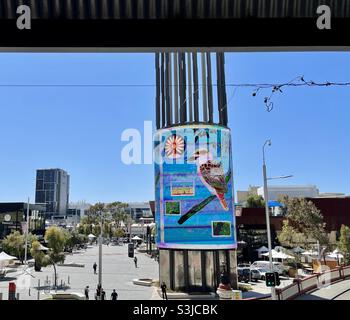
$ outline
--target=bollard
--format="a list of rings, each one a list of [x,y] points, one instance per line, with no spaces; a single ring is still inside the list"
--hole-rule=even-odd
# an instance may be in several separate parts
[[[2,299],[3,297],[3,293],[0,293],[0,301],[4,299]]]
[[[61,289],[63,286],[63,280],[61,278]]]
[[[40,300],[40,279],[38,279],[38,289],[37,296],[37,300]]]
[[[31,296],[31,289],[29,287],[28,292],[29,296]]]
[[[15,300],[16,298],[16,284],[14,282],[10,282],[9,284],[8,295],[8,300]]]
[[[68,276],[68,284],[70,284],[70,276]]]
[[[16,300],[20,300],[20,294],[18,292],[16,295]]]

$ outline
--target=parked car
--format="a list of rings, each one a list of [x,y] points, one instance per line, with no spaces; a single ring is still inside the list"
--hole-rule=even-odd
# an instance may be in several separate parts
[[[256,282],[261,279],[262,279],[262,276],[259,270],[260,269],[256,269],[252,268],[254,269],[250,269],[251,275],[251,279],[252,281],[256,281]]]
[[[246,263],[240,263],[242,264],[238,264],[238,268],[250,268],[250,264]]]
[[[248,283],[251,279],[251,273],[250,268],[237,268],[238,276],[238,280],[239,282],[243,282]]]
[[[252,263],[251,267],[257,269],[265,269],[269,270],[270,269],[270,265],[269,261],[256,261]],[[286,275],[288,271],[285,268],[282,263],[278,262],[273,262],[273,267],[274,271],[279,273],[279,275]]]
[[[260,275],[260,279],[263,280],[267,279],[266,278],[266,273],[270,271],[267,269],[259,268],[257,269]]]

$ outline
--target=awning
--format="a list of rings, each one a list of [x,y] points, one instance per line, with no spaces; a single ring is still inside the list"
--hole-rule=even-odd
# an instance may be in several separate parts
[[[278,252],[275,250],[270,251],[272,252],[272,258],[275,259],[295,259],[294,257],[286,254],[282,252]],[[264,256],[269,256],[269,252],[262,254]]]
[[[1,262],[6,261],[16,260],[17,258],[13,256],[11,256],[4,252],[1,252],[0,255],[0,260]]]
[[[267,247],[263,246],[255,250],[258,251],[260,253],[264,253],[269,251],[269,249]]]

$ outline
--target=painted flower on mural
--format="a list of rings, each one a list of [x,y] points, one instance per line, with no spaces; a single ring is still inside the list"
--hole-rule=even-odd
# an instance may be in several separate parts
[[[184,152],[185,147],[185,143],[183,138],[181,136],[173,135],[167,138],[165,145],[165,152],[167,157],[170,158],[177,158],[181,157]]]

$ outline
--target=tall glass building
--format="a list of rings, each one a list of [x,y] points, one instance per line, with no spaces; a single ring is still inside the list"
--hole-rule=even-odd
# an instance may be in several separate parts
[[[46,203],[46,216],[50,218],[54,216],[65,216],[67,212],[69,200],[69,182],[70,178],[66,171],[59,169],[38,169],[36,177],[36,196],[35,203]]]

